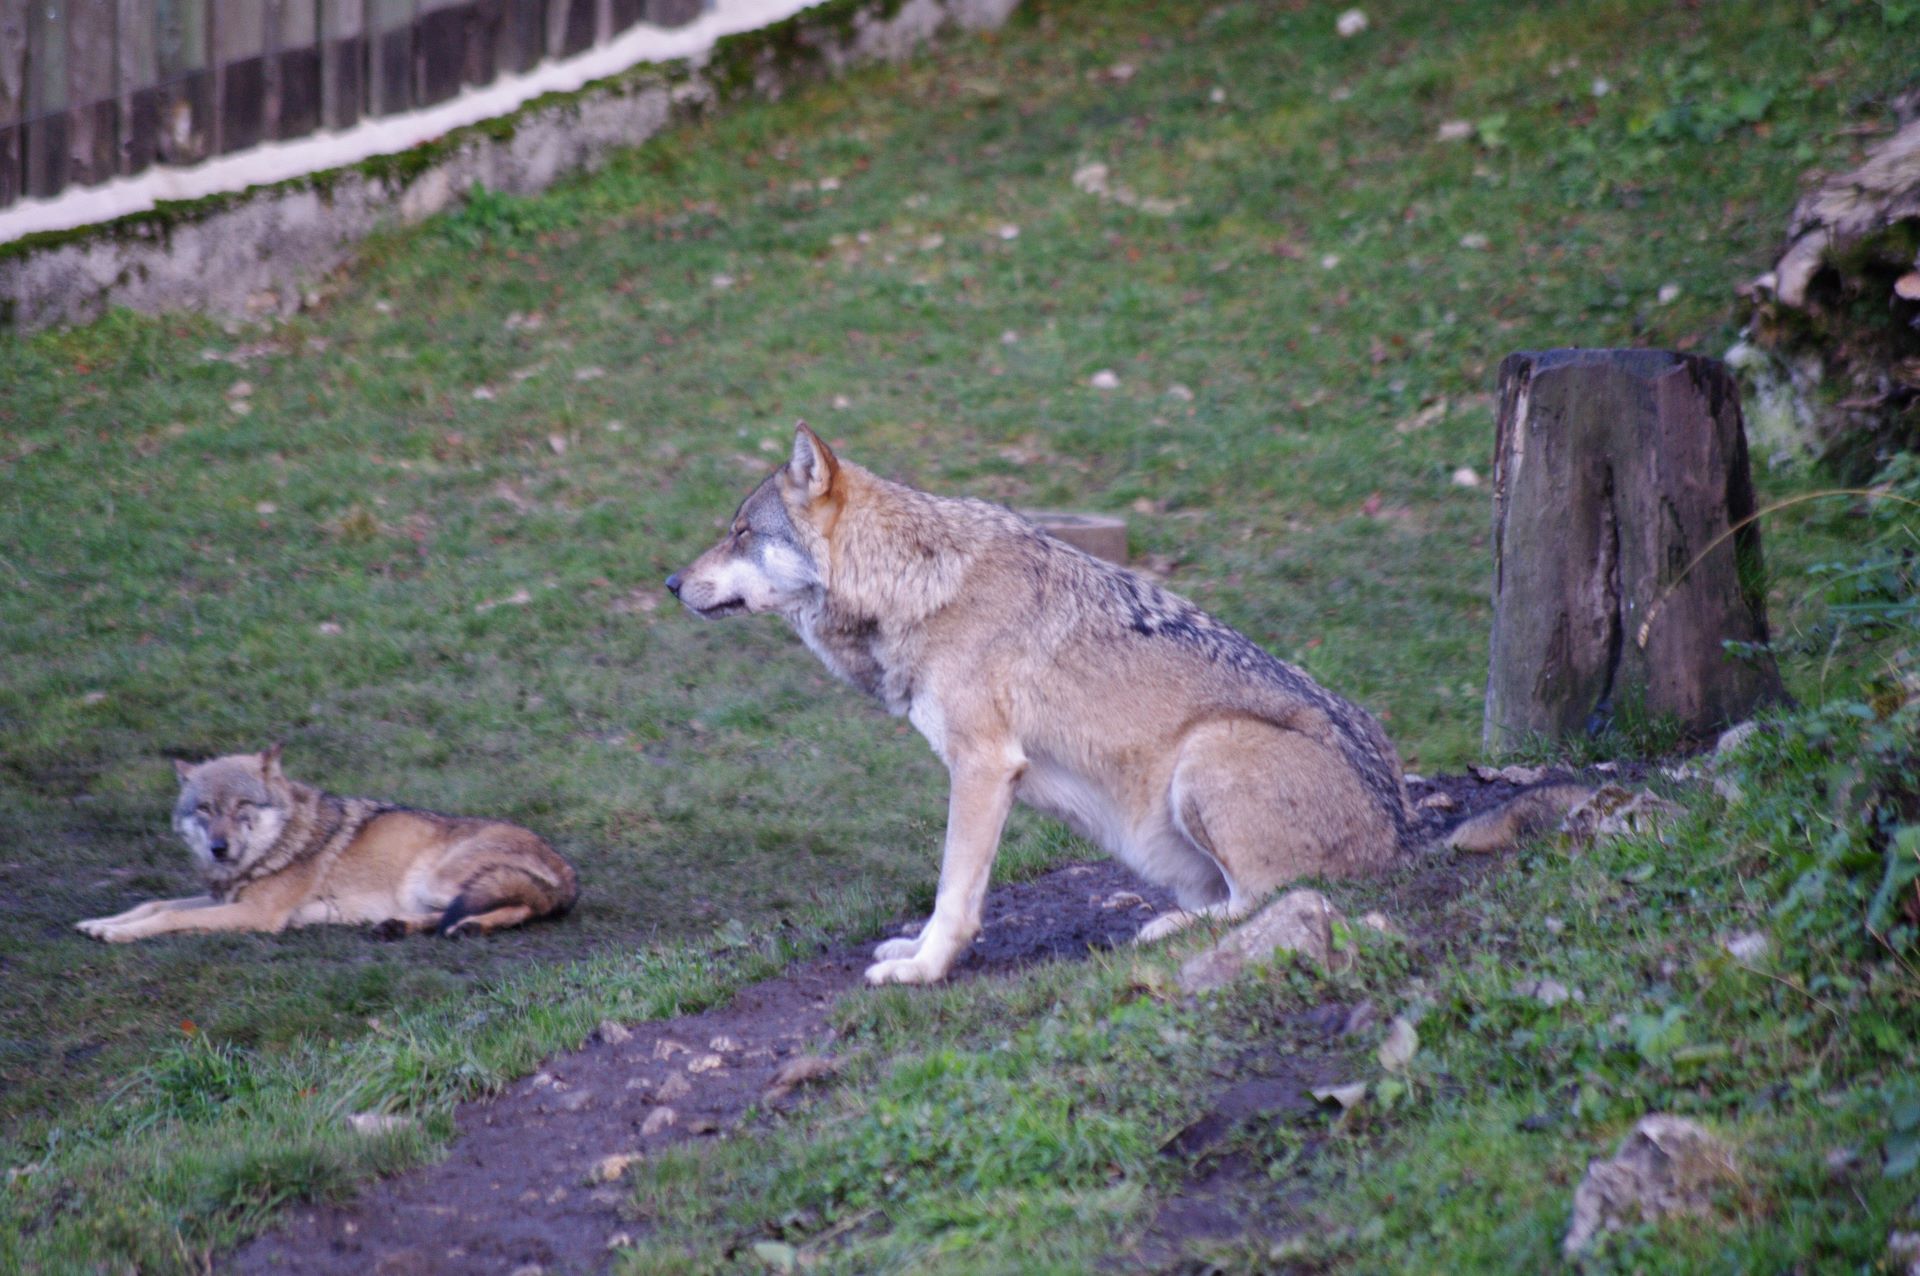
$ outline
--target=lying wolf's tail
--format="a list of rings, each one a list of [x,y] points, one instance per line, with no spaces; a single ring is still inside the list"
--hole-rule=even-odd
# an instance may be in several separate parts
[[[467,879],[442,916],[437,932],[444,935],[469,932],[484,932],[536,918],[560,916],[569,910],[578,897],[577,875],[571,865],[552,852],[533,865],[522,860],[484,864]]]
[[[1521,791],[1500,806],[1471,817],[1456,827],[1440,844],[1446,848],[1478,853],[1490,853],[1509,849],[1521,841],[1555,825],[1574,808],[1595,794],[1594,787],[1573,782],[1549,781]]]

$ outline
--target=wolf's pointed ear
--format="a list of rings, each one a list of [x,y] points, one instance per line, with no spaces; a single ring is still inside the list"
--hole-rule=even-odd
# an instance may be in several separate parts
[[[283,747],[283,743],[275,741],[260,756],[263,777],[270,780],[281,778],[282,772],[280,763]]]
[[[184,782],[194,769],[193,764],[181,759],[172,759],[172,764],[178,779]]]
[[[787,468],[790,480],[805,490],[811,500],[817,500],[827,492],[838,469],[837,458],[825,442],[801,420],[796,425],[792,456]]]

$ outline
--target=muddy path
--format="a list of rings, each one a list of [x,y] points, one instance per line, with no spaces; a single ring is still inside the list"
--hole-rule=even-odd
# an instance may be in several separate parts
[[[218,1272],[374,1276],[465,1276],[472,1273],[530,1276],[604,1271],[629,1225],[620,1212],[629,1197],[613,1157],[644,1157],[676,1143],[719,1136],[739,1124],[745,1113],[799,1103],[804,1085],[782,1095],[774,1084],[795,1061],[830,1055],[836,1046],[829,1016],[836,998],[857,987],[871,952],[871,941],[833,947],[707,1012],[615,1028],[491,1097],[462,1105],[455,1114],[458,1132],[443,1161],[370,1185],[346,1205],[295,1206],[275,1229],[215,1263]],[[984,931],[952,977],[965,980],[1003,974],[1039,961],[1070,960],[1123,943],[1172,900],[1111,860],[1069,866],[989,894]],[[1282,1058],[1248,1059],[1239,1075],[1225,1083],[1213,1111],[1174,1141],[1175,1153],[1197,1157],[1194,1180],[1164,1201],[1140,1259],[1150,1268],[1177,1254],[1184,1238],[1231,1234],[1247,1216],[1234,1201],[1250,1167],[1207,1161],[1204,1151],[1245,1121],[1278,1119],[1303,1109],[1306,1088],[1326,1078],[1304,1075]],[[1463,775],[1410,784],[1428,838],[1511,795],[1515,785]],[[1393,894],[1412,911],[1431,915],[1483,869],[1437,862],[1410,875]],[[1350,1008],[1322,1007],[1330,1034],[1346,1030]]]

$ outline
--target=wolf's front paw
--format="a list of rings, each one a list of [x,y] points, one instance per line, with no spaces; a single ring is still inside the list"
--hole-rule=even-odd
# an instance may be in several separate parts
[[[915,935],[890,939],[882,942],[875,947],[874,954],[876,960],[882,962],[909,960],[918,955],[921,948],[921,939]]]
[[[85,919],[75,923],[75,927],[84,934],[94,939],[110,943],[131,942],[136,936],[124,932],[117,926],[112,918]]]
[[[912,958],[883,960],[869,967],[865,973],[866,982],[873,987],[891,984],[926,984],[940,982],[948,971],[944,964],[936,964],[918,956]]]

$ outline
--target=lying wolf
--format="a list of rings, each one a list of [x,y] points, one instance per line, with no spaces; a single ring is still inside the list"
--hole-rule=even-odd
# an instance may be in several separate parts
[[[181,787],[172,823],[197,860],[210,894],[184,899],[151,901],[120,914],[76,923],[81,932],[108,942],[127,942],[169,932],[235,930],[268,931],[320,923],[375,923],[392,936],[432,929],[446,935],[481,933],[564,912],[576,901],[577,883],[573,867],[536,834],[508,822],[441,815],[359,798],[339,798],[285,777],[278,744],[263,753],[230,755],[196,765],[175,761]]]
[[[701,617],[768,611],[784,616],[831,671],[912,722],[950,770],[949,814],[934,913],[916,938],[882,942],[865,977],[872,983],[940,981],[979,931],[988,876],[1005,820],[1015,798],[1064,821],[1148,879],[1171,889],[1182,907],[1145,928],[1142,940],[1161,938],[1201,916],[1238,917],[1280,884],[1305,875],[1357,875],[1389,864],[1407,847],[1413,825],[1396,750],[1373,717],[1190,603],[1136,574],[1068,547],[998,505],[921,493],[843,461],[802,423],[788,462],[748,495],[723,538],[666,586]]]

